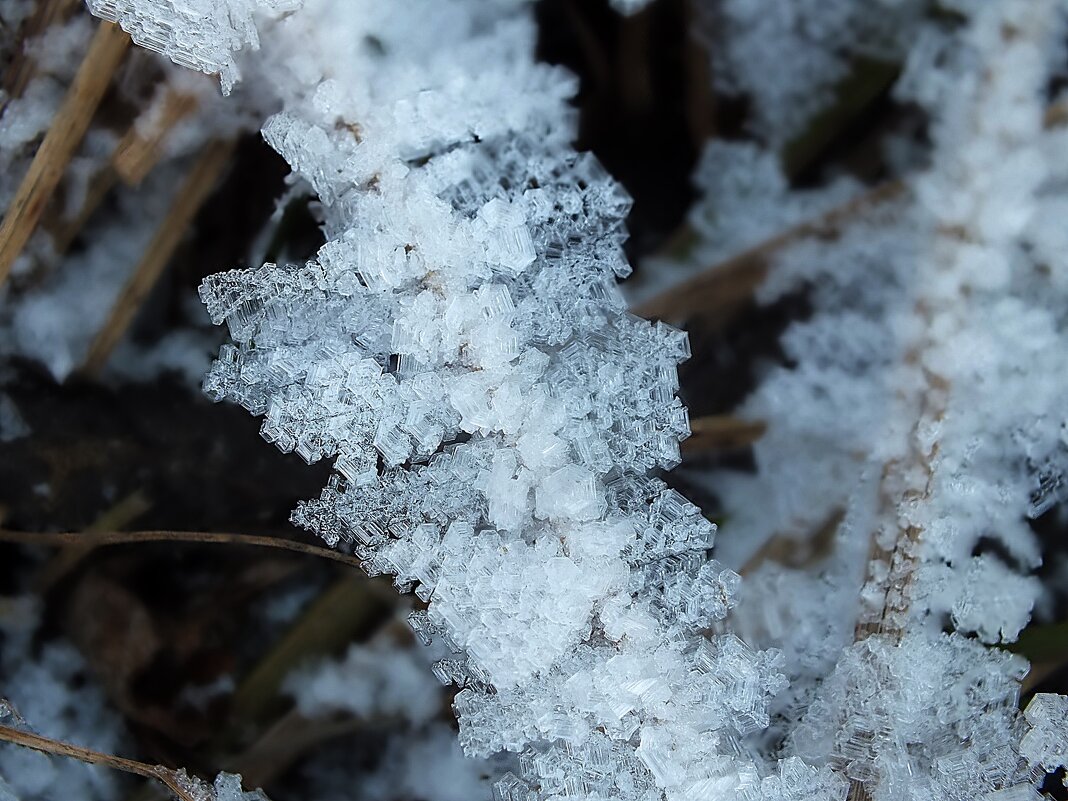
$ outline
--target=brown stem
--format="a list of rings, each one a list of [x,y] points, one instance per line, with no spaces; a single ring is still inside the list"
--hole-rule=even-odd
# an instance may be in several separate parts
[[[195,112],[197,105],[195,98],[170,90],[163,100],[159,117],[150,131],[143,131],[136,121],[130,126],[116,147],[109,162],[99,169],[90,179],[82,206],[68,219],[59,213],[45,224],[53,239],[53,251],[58,256],[63,256],[119,179],[127,186],[138,186],[159,162],[163,155],[166,138],[180,121]]]
[[[28,532],[0,529],[0,542],[4,542],[54,547],[74,545],[83,545],[88,547],[155,542],[181,542],[203,544],[221,544],[263,547],[292,551],[328,559],[353,567],[361,567],[361,563],[356,557],[334,550],[284,538],[233,533],[201,532],[160,530],[100,532]]]
[[[735,256],[702,270],[699,274],[636,305],[630,311],[639,316],[678,322],[694,315],[724,311],[729,312],[748,299],[767,276],[769,258],[786,246],[806,237],[835,234],[842,224],[871,209],[899,198],[908,186],[905,181],[898,179],[881,184],[814,219],[785,230]],[[1044,126],[1051,128],[1068,124],[1068,103],[1060,102],[1050,106],[1045,113]],[[691,228],[683,227],[673,238],[669,251],[689,246],[698,236]]]
[[[704,270],[697,275],[637,305],[631,310],[639,316],[657,318],[669,321],[680,321],[697,314],[734,306],[749,299],[767,275],[769,257],[787,245],[806,237],[834,234],[843,223],[874,207],[895,199],[904,192],[905,184],[899,180],[877,186],[816,218],[788,229],[737,255]]]
[[[891,545],[880,548],[878,530],[873,534],[869,565],[884,564],[887,570],[878,585],[881,601],[877,614],[867,619],[858,620],[854,632],[854,641],[859,642],[873,635],[885,635],[897,641],[903,636],[902,621],[909,605],[917,558],[917,546],[924,532],[920,527],[900,521],[901,506],[925,503],[930,499],[934,477],[934,462],[940,449],[937,441],[926,451],[919,444],[918,428],[931,421],[940,421],[945,413],[950,384],[942,377],[924,370],[925,384],[915,424],[910,432],[909,454],[905,461],[892,461],[883,470],[882,485],[887,517],[896,530]],[[919,359],[919,352],[913,352],[905,360],[914,361]],[[869,568],[868,581],[874,580]]]
[[[83,369],[91,375],[99,372],[122,337],[173,254],[200,207],[207,198],[230,159],[233,148],[232,142],[213,141],[208,143],[179,190],[170,209],[113,306],[105,323],[91,344]]]
[[[117,26],[110,23],[102,23],[96,33],[60,108],[50,126],[0,225],[0,286],[4,283],[14,263],[35,229],[71,158],[74,154],[130,43],[130,37]]]
[[[145,130],[135,122],[119,142],[112,157],[112,167],[119,178],[128,185],[138,186],[160,160],[166,139],[176,125],[197,111],[198,103],[196,97],[171,88],[167,90],[161,101],[160,110],[151,129]]]
[[[73,758],[89,764],[97,764],[161,782],[181,801],[206,801],[215,795],[202,780],[187,775],[184,771],[171,769],[160,765],[153,765],[96,751],[0,724],[0,740],[48,754]]]
[[[85,529],[81,532],[77,542],[60,548],[59,552],[46,562],[42,567],[33,583],[33,588],[36,593],[42,595],[76,568],[94,550],[90,540],[86,540],[83,536],[122,530],[152,506],[151,501],[138,489],[107,509]]]
[[[682,442],[681,449],[685,455],[694,455],[743,448],[757,441],[766,431],[767,425],[764,421],[743,419],[728,415],[714,415],[694,418],[690,422],[691,436]]]

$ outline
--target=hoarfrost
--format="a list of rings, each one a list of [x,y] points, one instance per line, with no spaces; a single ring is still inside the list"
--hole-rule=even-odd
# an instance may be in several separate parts
[[[258,50],[259,42],[256,16],[272,18],[299,8],[302,0],[184,0],[161,3],[154,0],[86,0],[93,15],[120,25],[136,43],[166,56],[178,65],[207,73],[219,73],[223,94],[229,94],[240,75],[233,53],[247,46]]]

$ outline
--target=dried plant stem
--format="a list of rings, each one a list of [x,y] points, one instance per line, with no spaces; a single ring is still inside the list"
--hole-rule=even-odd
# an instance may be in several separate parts
[[[184,771],[167,768],[161,765],[153,765],[96,751],[0,724],[0,740],[48,754],[73,758],[89,764],[97,764],[161,782],[181,801],[204,801],[204,793],[207,787],[201,780],[188,776]]]
[[[747,420],[727,415],[715,415],[695,418],[690,423],[692,436],[683,441],[681,448],[684,454],[691,455],[742,448],[752,444],[763,435],[767,427],[765,421],[755,420]]]
[[[113,306],[105,323],[90,346],[83,368],[89,375],[99,372],[126,331],[145,298],[154,285],[173,254],[200,207],[207,198],[230,159],[233,143],[213,141],[209,143],[178,191],[170,209]]]
[[[34,231],[71,158],[74,154],[130,43],[130,37],[117,26],[110,23],[100,23],[88,51],[60,108],[50,126],[0,225],[0,286],[6,281],[13,264]]]
[[[914,421],[908,435],[908,448],[903,458],[885,464],[881,479],[884,527],[873,530],[867,580],[869,587],[877,590],[880,606],[869,615],[857,621],[854,631],[854,642],[861,642],[871,636],[883,636],[898,644],[904,636],[919,556],[919,545],[924,532],[911,513],[930,501],[940,443],[919,435],[922,429],[944,418],[951,386],[945,376],[923,369],[923,386],[911,408],[915,410]],[[871,801],[872,797],[866,782],[851,777],[846,801]],[[917,366],[921,363],[923,350],[931,343],[921,340],[905,353],[904,363]],[[921,300],[917,305],[917,313],[929,323],[931,310]],[[956,236],[953,232],[940,232],[944,235]]]
[[[876,616],[857,622],[854,633],[854,641],[859,642],[874,634],[885,635],[897,640],[903,636],[902,619],[908,610],[910,590],[914,578],[918,544],[923,532],[922,528],[902,520],[900,512],[902,507],[920,505],[929,499],[934,472],[932,463],[938,452],[938,444],[934,444],[930,452],[921,452],[914,435],[908,465],[892,463],[885,468],[883,481],[887,512],[895,532],[891,545],[882,546],[877,533],[873,538],[869,565],[882,564],[887,568],[877,583],[882,601]],[[933,391],[924,399],[925,409],[919,418],[921,424],[930,419],[925,413],[940,417],[943,404],[941,393]],[[916,466],[923,477],[921,486],[901,487],[904,477]],[[939,403],[939,409],[932,408],[932,403]],[[869,581],[874,580],[869,568]]]
[[[361,562],[356,557],[331,549],[284,538],[233,533],[159,530],[95,532],[28,532],[0,529],[0,542],[4,542],[51,547],[78,546],[89,548],[115,545],[157,542],[178,542],[200,544],[218,544],[263,547],[290,551],[332,560],[353,567],[361,568]]]
[[[139,490],[123,498],[105,511],[84,530],[75,542],[64,546],[41,568],[34,582],[34,590],[42,596],[52,587],[75,569],[93,550],[93,543],[85,536],[121,530],[150,508],[152,502]]]
[[[733,308],[749,299],[768,274],[768,258],[784,247],[806,237],[835,234],[843,223],[875,207],[899,197],[905,191],[905,184],[898,180],[880,185],[827,212],[819,217],[788,229],[737,255],[705,270],[699,274],[637,305],[631,310],[637,315],[671,321],[681,321],[693,315]]]
[[[697,275],[636,305],[631,311],[640,316],[678,322],[697,314],[706,314],[732,310],[749,299],[767,276],[769,258],[785,247],[803,238],[814,236],[828,236],[837,233],[841,225],[871,209],[899,198],[907,190],[907,182],[897,179],[881,184],[814,219],[785,230],[733,257],[707,268]],[[1068,123],[1068,102],[1052,104],[1046,111],[1044,123],[1048,129]],[[690,229],[683,229],[676,235],[674,244],[668,246],[669,251],[682,247],[698,236]]]
[[[854,642],[861,642],[871,636],[882,636],[897,644],[904,637],[919,561],[919,546],[925,531],[915,512],[931,501],[941,442],[920,432],[937,430],[945,416],[952,387],[948,377],[922,366],[924,350],[939,344],[931,322],[934,310],[925,298],[923,280],[940,280],[925,273],[918,276],[921,283],[916,293],[916,312],[925,333],[904,353],[904,364],[922,371],[922,383],[911,408],[915,411],[905,456],[885,465],[881,480],[884,527],[873,532],[868,577],[869,588],[877,589],[881,607],[855,625]],[[936,235],[957,243],[971,239],[967,226],[937,226]],[[871,801],[872,795],[867,784],[859,779],[850,779],[847,801]],[[1056,104],[1046,109],[1044,124],[1047,128],[1063,125],[1068,119],[1064,104]],[[954,301],[965,308],[972,298],[963,290]],[[940,296],[936,307],[944,313],[948,301]],[[1011,32],[1003,28],[1002,36],[1010,36]]]
[[[118,180],[129,186],[139,185],[158,163],[163,153],[164,141],[177,123],[196,110],[196,98],[170,90],[164,98],[161,113],[148,133],[141,131],[136,123],[132,124],[117,145],[109,162],[90,179],[85,199],[77,213],[70,219],[55,219],[49,228],[53,238],[53,249],[56,254],[64,254]]]
[[[161,157],[165,140],[175,126],[197,110],[197,99],[192,96],[169,88],[161,102],[161,108],[150,130],[146,131],[136,124],[132,125],[117,145],[110,164],[118,177],[128,185],[138,185],[150,173]]]
[[[923,351],[932,343],[926,339],[921,339],[904,353],[904,363],[922,370],[922,385],[908,406],[912,420],[905,455],[884,465],[880,483],[883,525],[876,527],[872,533],[865,594],[877,596],[879,606],[855,622],[854,642],[859,643],[872,636],[885,637],[894,643],[900,643],[905,633],[919,558],[920,541],[925,531],[912,512],[930,502],[940,444],[920,434],[923,429],[942,420],[945,414],[951,386],[945,377],[921,367]],[[868,783],[851,777],[846,801],[871,801],[872,797]],[[931,311],[921,299],[916,308],[918,315],[929,323]],[[943,235],[955,236],[954,232],[939,232]]]
[[[1068,124],[1068,103],[1063,101],[1052,104],[1046,108],[1043,120],[1044,126],[1048,129],[1060,127]]]

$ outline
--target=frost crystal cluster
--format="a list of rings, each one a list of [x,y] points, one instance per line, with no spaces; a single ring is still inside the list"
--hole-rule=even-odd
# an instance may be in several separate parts
[[[312,263],[226,273],[207,279],[200,292],[214,321],[228,323],[232,338],[204,384],[211,397],[234,400],[264,418],[263,437],[312,461],[333,456],[338,473],[319,499],[300,505],[293,520],[355,550],[372,573],[390,573],[430,604],[411,621],[423,636],[439,636],[457,652],[435,668],[442,679],[464,687],[455,702],[466,752],[485,756],[504,749],[522,754],[525,780],[504,780],[508,798],[576,794],[654,798],[740,782],[742,737],[767,725],[766,696],[780,684],[775,654],[756,654],[734,635],[700,636],[728,613],[737,576],[706,560],[715,527],[649,471],[676,466],[688,416],[676,397],[676,364],[689,354],[684,333],[627,315],[615,282],[630,271],[620,249],[629,199],[592,157],[571,150],[571,116],[563,101],[575,88],[569,76],[531,61],[531,23],[507,7],[458,2],[345,16],[347,41],[380,41],[389,57],[367,45],[350,58],[355,80],[324,74],[313,92],[304,87],[264,126],[264,135],[316,192],[324,208],[327,242]],[[403,21],[410,15],[437,19],[434,46],[421,47]]]
[[[903,194],[844,226],[836,241],[804,240],[783,252],[761,294],[766,302],[807,285],[817,313],[787,330],[783,345],[796,366],[770,372],[745,411],[772,423],[768,434],[756,445],[759,475],[722,474],[714,480],[743,536],[724,542],[720,552],[730,562],[743,561],[777,530],[815,530],[844,513],[843,530],[876,530],[876,565],[864,594],[871,622],[882,615],[884,628],[906,628],[917,615],[939,625],[944,619],[989,643],[1014,641],[1028,619],[1040,585],[1025,574],[1040,563],[1040,549],[1027,523],[1063,497],[1065,414],[1056,377],[1066,365],[1057,339],[1064,324],[1063,167],[1057,155],[1068,141],[1064,127],[1053,123],[1046,90],[1063,47],[1066,4],[1050,1],[965,5],[970,22],[954,31],[932,26],[920,38],[899,90],[932,110],[933,166],[908,178]],[[883,604],[887,587],[906,580],[909,597]]]
[[[1049,92],[1063,73],[1067,5],[1059,0],[952,3],[953,15],[922,23],[895,91],[929,112],[932,147],[920,167],[877,203],[858,195],[832,238],[801,238],[777,255],[760,299],[771,303],[792,292],[806,291],[814,313],[788,327],[782,342],[790,366],[769,370],[740,413],[768,422],[768,433],[755,445],[756,473],[719,471],[709,478],[732,524],[716,556],[735,568],[750,564],[733,623],[753,645],[773,643],[784,650],[790,687],[772,703],[773,722],[791,751],[815,764],[830,764],[868,798],[975,798],[1029,798],[1057,758],[1041,757],[1042,743],[1063,742],[1059,698],[1039,694],[1022,717],[1017,710],[1026,664],[989,645],[1016,641],[1042,589],[1032,573],[1042,562],[1038,541],[1027,522],[1064,499],[1064,309],[1065,305],[1064,160],[1068,134],[1058,116],[1064,95]],[[773,203],[781,210],[805,207],[810,220],[825,210],[828,190],[791,192],[781,177],[764,177],[748,205],[757,214]],[[816,539],[830,542],[829,555],[802,569],[761,561],[762,546],[787,536],[798,551]],[[705,248],[721,248],[722,259],[745,247],[736,226],[721,231],[710,210],[726,206],[730,226],[737,201],[708,197],[708,211],[690,216],[708,221]],[[753,158],[748,146],[730,145],[739,160]]]
[[[120,25],[137,44],[165,55],[178,65],[207,73],[218,73],[225,95],[229,93],[241,75],[234,58],[234,53],[247,46],[254,50],[259,48],[257,17],[270,19],[298,8],[302,0],[168,0],[162,3],[157,0],[85,0],[93,15]]]

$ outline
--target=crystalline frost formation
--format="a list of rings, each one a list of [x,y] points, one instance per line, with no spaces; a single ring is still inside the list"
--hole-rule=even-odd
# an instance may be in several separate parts
[[[292,519],[333,543],[354,549],[371,573],[386,573],[430,603],[411,623],[423,637],[441,637],[456,653],[436,667],[439,677],[462,687],[455,704],[467,753],[521,752],[525,776],[500,783],[503,796],[686,797],[712,787],[759,783],[741,738],[767,725],[766,698],[780,683],[775,653],[756,653],[733,635],[701,636],[730,609],[737,576],[705,558],[716,528],[692,505],[649,472],[679,463],[679,440],[689,433],[686,411],[677,398],[676,364],[689,355],[684,333],[628,315],[616,282],[630,271],[620,247],[630,200],[592,157],[571,150],[570,77],[511,53],[530,53],[530,24],[509,11],[448,2],[449,26],[463,35],[430,49],[435,68],[412,83],[401,66],[367,58],[357,87],[381,87],[390,97],[363,105],[341,81],[322,83],[311,103],[291,104],[266,124],[263,135],[316,191],[324,207],[327,242],[311,263],[223,273],[205,280],[201,295],[215,323],[227,322],[234,344],[225,347],[204,385],[211,397],[236,401],[263,418],[263,437],[309,461],[334,457],[337,472],[319,499],[300,504]],[[392,58],[417,59],[419,49],[408,42]],[[389,47],[389,28],[372,32]]]
[[[241,75],[232,54],[247,46],[257,50],[260,42],[254,15],[276,16],[300,7],[300,0],[149,0],[85,0],[93,15],[120,25],[137,44],[165,55],[178,65],[203,72],[219,74],[224,93],[228,94]]]
[[[716,474],[710,481],[727,508],[732,536],[716,554],[728,565],[741,564],[779,531],[830,538],[834,548],[803,570],[767,564],[749,572],[734,624],[752,643],[773,642],[784,650],[791,687],[772,703],[773,718],[792,754],[833,767],[868,798],[1034,799],[1045,770],[1057,766],[1057,706],[1042,695],[1020,716],[1018,687],[1027,665],[990,645],[1015,641],[1028,621],[1042,585],[1033,575],[1043,552],[1027,520],[1064,501],[1063,318],[1065,269],[1063,153],[1068,133],[1050,112],[1065,101],[1049,89],[1063,62],[1068,6],[1063,0],[960,1],[951,4],[958,17],[930,19],[921,26],[896,92],[928,110],[932,145],[894,197],[843,222],[833,243],[803,238],[780,253],[760,294],[771,302],[803,287],[815,313],[791,325],[782,341],[790,365],[767,371],[741,414],[772,422],[755,448],[756,472]],[[776,193],[767,179],[748,204],[756,215]]]

